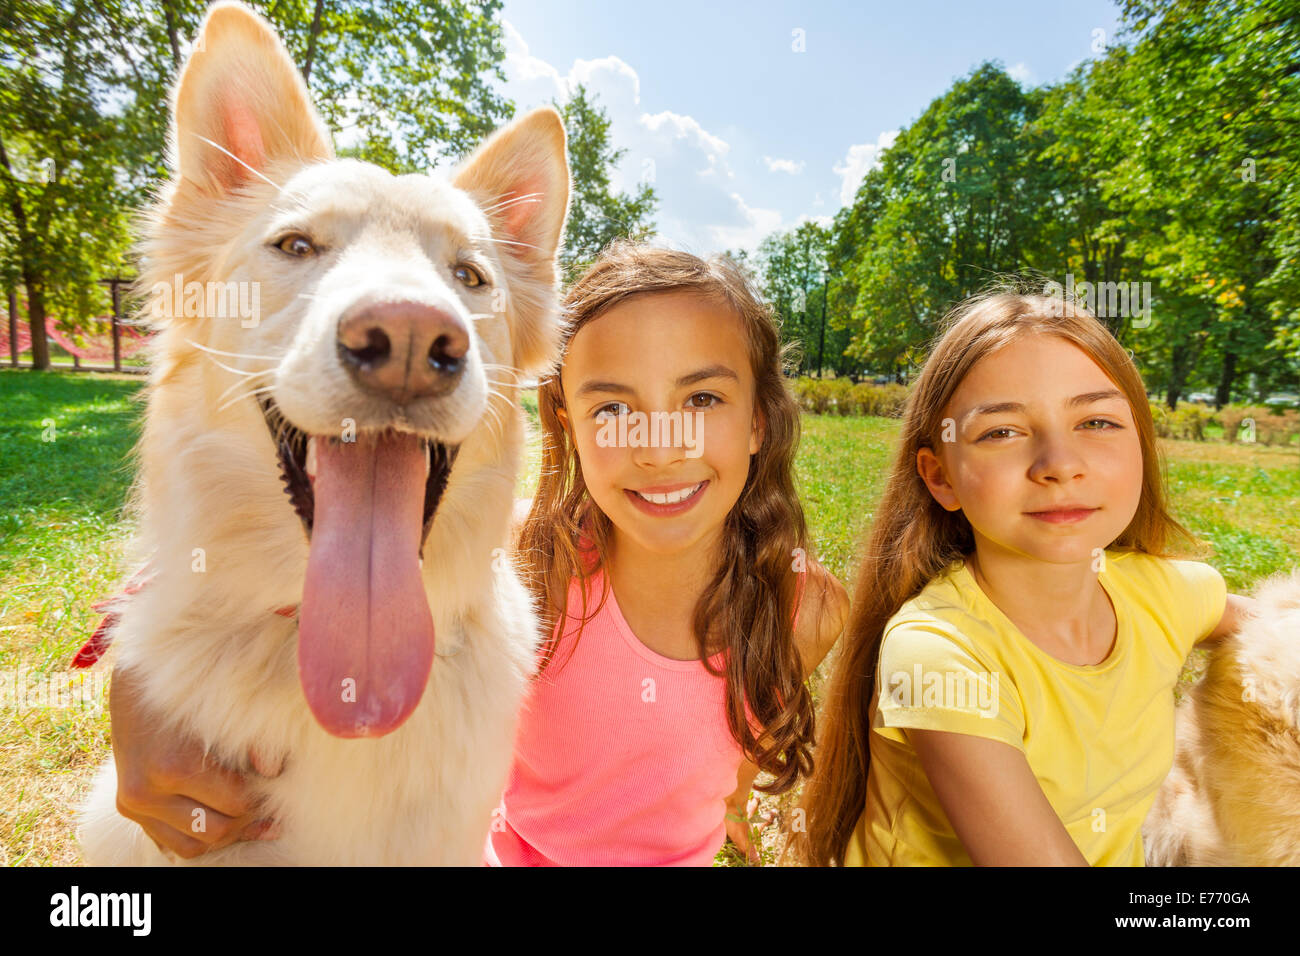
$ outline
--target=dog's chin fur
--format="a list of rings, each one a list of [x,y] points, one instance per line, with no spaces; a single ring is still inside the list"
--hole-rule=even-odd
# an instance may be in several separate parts
[[[198,741],[218,764],[243,772],[264,816],[280,822],[279,839],[238,843],[193,859],[194,864],[478,864],[509,769],[518,710],[535,663],[538,624],[528,595],[505,556],[525,429],[515,375],[496,376],[477,422],[462,422],[458,453],[423,549],[422,577],[437,637],[431,675],[417,707],[399,728],[383,736],[360,739],[331,736],[314,719],[299,681],[296,620],[274,613],[302,599],[310,545],[284,490],[272,437],[254,396],[218,403],[237,379],[190,343],[236,352],[215,321],[169,316],[159,323],[130,508],[137,526],[128,556],[132,568],[155,573],[140,591],[115,603],[114,666],[133,675],[143,712],[158,717],[160,736]],[[553,361],[558,336],[554,251],[568,203],[563,128],[558,116],[538,110],[493,139],[466,163],[454,184],[437,186],[453,214],[495,234],[502,221],[479,211],[495,195],[546,190],[539,235],[510,233],[538,251],[490,259],[509,304],[504,315],[486,316],[471,328],[475,349],[503,371],[539,371]],[[174,277],[244,281],[258,275],[253,252],[266,242],[249,223],[250,211],[277,200],[277,188],[251,181],[221,200],[204,196],[181,135],[173,138],[173,166],[192,178],[167,186],[149,219],[143,287]],[[254,106],[302,100],[295,109],[309,110],[305,88],[266,23],[242,6],[222,3],[204,21],[208,60],[188,65],[177,95],[177,111],[207,116],[193,101],[218,79],[262,71],[275,93],[250,99]],[[101,770],[80,816],[78,836],[85,861],[97,865],[184,863],[163,855],[141,827],[117,812],[118,780],[111,759]],[[267,334],[293,334],[308,307],[289,282],[270,280],[273,321]],[[285,128],[311,139],[313,122],[280,118],[264,123],[269,173],[285,184],[272,138]],[[369,169],[368,182],[396,209],[420,182]],[[298,169],[332,162],[319,145],[297,149]],[[262,766],[285,765],[273,779],[250,772],[250,750]],[[366,229],[384,229],[383,204],[367,208]],[[506,225],[532,228],[515,206]],[[360,167],[338,162],[340,183]],[[512,180],[521,166],[534,179]]]
[[[1178,708],[1176,761],[1145,822],[1143,832],[1147,865],[1234,866],[1300,866],[1300,572],[1267,580],[1255,593],[1262,612],[1210,651],[1208,669]]]

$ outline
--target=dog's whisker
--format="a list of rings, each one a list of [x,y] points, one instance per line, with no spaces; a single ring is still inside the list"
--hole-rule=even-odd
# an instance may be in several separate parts
[[[230,352],[209,347],[190,339],[186,341],[196,348],[209,353],[222,355],[231,357],[265,361],[277,361],[282,356],[269,356]]]
[[[216,400],[220,403],[231,392],[240,387],[251,384],[252,380],[258,377],[274,373],[275,369],[269,369],[263,371],[252,373],[246,378],[237,380],[222,393]]]
[[[254,168],[224,147],[208,138],[196,132],[191,133],[204,142],[214,147],[234,160],[250,172],[270,185],[279,192],[283,192],[282,188],[259,171]]]
[[[481,207],[483,212],[489,214],[503,210],[522,203],[541,203],[544,193],[538,192],[523,195],[518,197],[511,198],[487,207]]]
[[[503,394],[494,390],[489,387],[488,393],[489,399],[486,409],[492,416],[492,420],[489,424],[490,433],[499,438],[503,433],[505,422],[503,414],[501,410],[491,403],[491,398],[495,397],[500,399],[504,402],[509,401]]]
[[[491,365],[483,365],[485,375],[490,385],[521,387],[519,369],[509,366]],[[497,379],[492,378],[490,372],[504,372],[510,377]]]
[[[476,240],[491,242],[516,246],[542,251],[539,247],[533,244],[512,240],[508,240],[490,236],[474,235],[469,238]]]
[[[257,372],[251,372],[229,366],[208,355],[209,361],[221,368],[234,374],[247,378],[261,373]]]
[[[253,397],[261,393],[272,391],[277,387],[273,384],[271,385],[263,386],[235,396],[228,401],[217,408],[218,413],[230,405],[247,397]]]

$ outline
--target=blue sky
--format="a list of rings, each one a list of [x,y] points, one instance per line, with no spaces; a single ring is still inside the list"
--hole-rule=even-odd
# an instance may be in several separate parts
[[[985,59],[998,60],[1025,85],[1056,82],[1100,44],[1114,43],[1119,9],[1111,0],[898,0],[888,3],[821,2],[809,3],[655,0],[507,0],[501,15],[506,27],[506,92],[522,110],[565,96],[574,83],[585,83],[611,116],[614,145],[628,149],[614,183],[625,190],[644,177],[653,183],[661,200],[656,221],[662,242],[702,254],[729,248],[753,248],[770,231],[792,228],[805,218],[831,217],[851,196],[866,169],[899,128],[911,123],[931,100]]]

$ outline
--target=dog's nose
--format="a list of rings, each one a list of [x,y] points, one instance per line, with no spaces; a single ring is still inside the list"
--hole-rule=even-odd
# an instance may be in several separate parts
[[[342,363],[360,387],[405,405],[417,399],[444,395],[454,388],[463,371],[469,344],[468,331],[456,315],[423,303],[401,301],[369,305],[345,316],[339,322],[337,333],[337,350]]]

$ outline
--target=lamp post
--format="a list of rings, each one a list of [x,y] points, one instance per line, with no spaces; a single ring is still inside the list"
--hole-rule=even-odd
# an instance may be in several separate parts
[[[829,274],[828,271],[823,271],[823,296],[820,333],[818,355],[818,375],[819,379],[824,376],[823,359],[827,302],[828,278]]]

